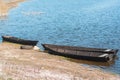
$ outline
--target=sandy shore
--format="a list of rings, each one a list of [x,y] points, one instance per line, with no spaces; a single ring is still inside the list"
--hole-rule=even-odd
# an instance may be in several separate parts
[[[23,50],[19,49],[21,45],[9,43],[1,43],[0,46],[0,80],[119,80],[120,78],[118,75],[113,74],[105,72],[102,71],[97,69],[88,67],[86,66],[82,66],[82,65],[77,63],[71,62],[67,60],[63,57],[56,56],[48,54],[43,52],[31,50]]]
[[[0,0],[0,17],[4,17],[8,15],[9,10],[17,6],[18,6],[19,3],[24,1],[26,0],[11,0],[9,3],[9,0]]]

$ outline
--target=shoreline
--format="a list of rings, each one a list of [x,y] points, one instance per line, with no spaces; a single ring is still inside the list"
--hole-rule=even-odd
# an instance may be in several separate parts
[[[57,56],[48,54],[44,52],[32,50],[24,50],[19,49],[21,45],[17,44],[3,42],[3,43],[0,44],[0,61],[1,59],[0,66],[0,80],[8,80],[6,79],[18,80],[22,79],[23,80],[119,80],[120,76],[115,74],[106,72],[99,69],[93,68],[89,66],[85,66],[79,63],[80,64],[66,60],[64,57]]]
[[[19,3],[27,1],[25,0],[15,0],[11,2],[7,1],[9,2],[3,1],[5,0],[0,0],[0,18],[6,17],[8,14],[10,9],[11,11],[12,8],[16,8],[14,7],[18,6]]]

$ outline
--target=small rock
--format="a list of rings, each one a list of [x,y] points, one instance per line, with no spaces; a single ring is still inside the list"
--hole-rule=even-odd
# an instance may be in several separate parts
[[[34,46],[33,50],[40,50],[40,48],[36,46]]]

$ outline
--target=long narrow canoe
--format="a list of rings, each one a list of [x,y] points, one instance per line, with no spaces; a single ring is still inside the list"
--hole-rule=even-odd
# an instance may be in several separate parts
[[[46,51],[48,51],[48,53],[49,53],[62,56],[73,58],[78,59],[83,59],[95,61],[105,62],[110,61],[112,60],[118,51],[118,49],[113,50],[115,49],[106,49],[92,48],[82,47],[68,46],[57,45],[47,44],[42,44]]]
[[[5,41],[15,43],[26,45],[36,46],[35,45],[39,42],[37,41],[29,40],[21,39],[16,37],[8,36],[2,36],[3,41]]]

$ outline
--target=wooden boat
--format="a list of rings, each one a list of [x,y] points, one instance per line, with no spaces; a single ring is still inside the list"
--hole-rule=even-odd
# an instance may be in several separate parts
[[[26,45],[36,46],[35,45],[39,42],[37,41],[28,40],[17,38],[18,37],[7,36],[2,36],[3,41],[5,41],[15,43]]]
[[[46,51],[47,49],[48,53],[55,54],[55,55],[59,55],[72,58],[81,59],[89,60],[94,61],[99,61],[104,62],[111,61],[115,56],[118,51],[118,49],[114,50],[115,49],[106,49],[92,48],[81,47],[69,46],[56,45],[48,44],[42,44]]]

